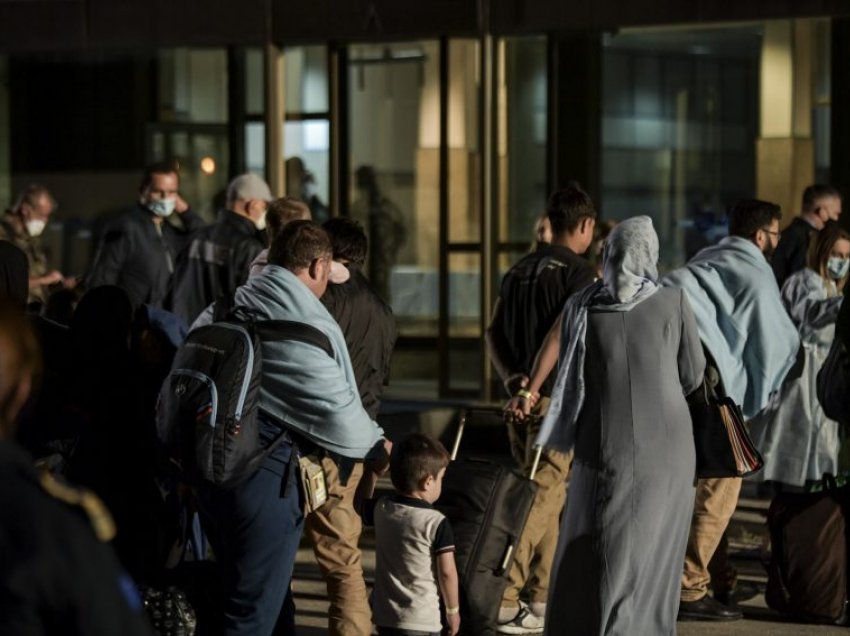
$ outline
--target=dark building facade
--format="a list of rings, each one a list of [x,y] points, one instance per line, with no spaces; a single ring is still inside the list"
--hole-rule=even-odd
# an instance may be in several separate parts
[[[720,232],[726,205],[743,196],[757,196],[781,203],[787,219],[796,214],[802,188],[817,179],[850,191],[850,4],[839,0],[709,2],[504,0],[434,0],[424,3],[383,0],[316,0],[307,4],[270,0],[156,0],[0,0],[0,201],[4,204],[27,182],[41,181],[55,193],[61,207],[46,239],[67,274],[81,274],[87,264],[97,220],[134,202],[141,168],[153,160],[176,159],[181,167],[182,195],[211,219],[229,177],[248,170],[264,174],[275,191],[309,199],[315,218],[348,214],[365,224],[376,257],[368,263],[398,318],[400,333],[390,394],[407,397],[494,396],[481,338],[502,273],[528,249],[535,219],[542,213],[547,193],[572,178],[581,181],[598,201],[602,217],[614,220],[641,213],[652,215],[662,242],[662,266],[673,267]]]

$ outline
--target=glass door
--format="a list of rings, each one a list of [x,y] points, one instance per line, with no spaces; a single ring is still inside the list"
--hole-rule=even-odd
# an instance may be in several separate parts
[[[347,51],[348,119],[348,214],[363,225],[369,239],[366,273],[375,289],[392,307],[399,329],[399,338],[393,361],[389,394],[407,397],[437,397],[440,362],[438,354],[440,227],[440,46],[437,40],[384,44],[360,44],[350,46]]]

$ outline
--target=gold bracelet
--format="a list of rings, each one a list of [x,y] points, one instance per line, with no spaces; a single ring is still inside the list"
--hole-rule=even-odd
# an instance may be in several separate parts
[[[529,391],[525,389],[521,389],[516,392],[516,397],[519,397],[527,400],[531,400],[533,396],[533,394]]]
[[[448,616],[459,614],[460,608],[459,606],[455,607],[446,607],[445,611],[446,615],[450,615]]]

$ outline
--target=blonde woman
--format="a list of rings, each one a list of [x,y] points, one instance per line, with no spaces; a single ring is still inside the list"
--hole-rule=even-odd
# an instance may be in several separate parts
[[[802,372],[797,378],[793,373],[763,412],[751,421],[751,435],[765,457],[765,467],[756,479],[777,482],[784,486],[803,487],[808,482],[820,479],[824,472],[837,473],[840,446],[839,424],[825,416],[816,396],[816,376],[827,355],[835,334],[835,323],[844,297],[843,292],[850,268],[850,234],[835,224],[830,224],[818,234],[810,252],[808,267],[790,276],[782,287],[783,302],[800,334],[804,351]]]

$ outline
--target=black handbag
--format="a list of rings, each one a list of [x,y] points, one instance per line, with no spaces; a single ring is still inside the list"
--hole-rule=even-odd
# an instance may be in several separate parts
[[[696,455],[696,476],[700,479],[717,478],[744,477],[753,474],[762,468],[764,463],[762,456],[749,437],[740,407],[730,397],[717,397],[705,380],[702,387],[687,398],[692,421]]]

